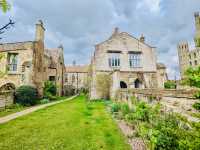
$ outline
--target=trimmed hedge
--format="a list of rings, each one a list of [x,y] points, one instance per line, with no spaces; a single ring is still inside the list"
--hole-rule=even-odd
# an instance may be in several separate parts
[[[21,104],[25,106],[28,106],[37,104],[38,100],[38,92],[36,88],[32,86],[21,86],[16,90],[15,97],[15,102]]]

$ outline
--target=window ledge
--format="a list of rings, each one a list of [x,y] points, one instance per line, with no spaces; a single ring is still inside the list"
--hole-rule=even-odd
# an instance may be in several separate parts
[[[18,75],[20,74],[16,71],[8,71],[8,73],[6,74],[11,75]]]

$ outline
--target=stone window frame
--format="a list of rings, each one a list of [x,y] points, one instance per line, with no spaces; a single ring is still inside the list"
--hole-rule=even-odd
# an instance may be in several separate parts
[[[108,53],[109,54],[108,63],[109,67],[115,68],[119,68],[121,64],[121,52],[116,52],[113,51]]]
[[[129,64],[130,68],[141,68],[142,66],[142,52],[129,52]]]
[[[11,72],[17,72],[18,71],[19,57],[19,53],[15,53],[9,52],[7,55],[7,61],[8,71]],[[13,59],[12,57],[13,55]]]

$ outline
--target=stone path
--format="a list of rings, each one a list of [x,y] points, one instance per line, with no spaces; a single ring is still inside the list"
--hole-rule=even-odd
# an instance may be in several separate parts
[[[117,122],[119,127],[127,138],[128,138],[128,142],[131,146],[132,150],[146,150],[146,147],[142,139],[138,137],[132,137],[133,133],[134,135],[134,130],[129,126],[126,124],[127,123],[121,120],[120,120],[118,121]]]
[[[32,107],[28,109],[12,114],[8,115],[9,116],[1,117],[0,120],[0,124],[1,124],[5,123],[9,121],[25,115],[41,109],[45,108],[49,106],[55,105],[66,101],[69,101],[75,98],[77,95],[73,96],[64,100],[60,100],[60,101],[53,102],[46,104],[41,105]]]

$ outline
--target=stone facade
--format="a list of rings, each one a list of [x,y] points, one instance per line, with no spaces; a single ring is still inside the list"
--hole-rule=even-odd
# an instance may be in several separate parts
[[[44,42],[44,35],[45,29],[41,20],[36,25],[36,36],[34,41],[19,42],[13,43],[4,43],[0,44],[0,54],[3,55],[3,59],[0,60],[0,72],[6,72],[6,75],[0,78],[0,88],[8,84],[14,85],[13,87],[17,88],[22,85],[30,85],[35,86],[38,90],[40,96],[43,97],[43,92],[44,82],[50,78],[50,76],[54,76],[55,82],[58,88],[58,95],[62,95],[63,84],[64,62],[63,53],[63,49],[64,48],[60,47],[56,49],[50,50],[45,49]]]
[[[99,91],[97,91],[97,75],[102,73],[110,75],[111,79],[111,83],[110,96],[113,97],[118,89],[121,88],[164,88],[164,83],[166,79],[166,70],[165,66],[161,64],[157,64],[156,57],[156,48],[149,45],[145,43],[145,39],[143,35],[139,40],[129,34],[125,32],[119,32],[117,27],[111,37],[107,40],[95,46],[95,50],[91,65],[92,69],[91,75],[91,79],[90,98],[95,99],[101,98]]]
[[[200,65],[200,18],[199,13],[196,13],[194,14],[195,20],[196,33],[194,39],[195,45],[195,49],[190,49],[188,42],[180,42],[177,47],[178,51],[179,61],[179,65],[181,76],[181,78],[184,78],[184,73],[187,68],[191,67],[195,67],[199,65]]]
[[[87,88],[88,86],[88,71],[89,67],[88,65],[84,65],[80,66],[75,65],[73,66],[66,66],[65,68],[65,72],[64,79],[65,77],[64,84],[64,85],[68,86],[72,86],[74,89],[78,90],[82,88]]]

